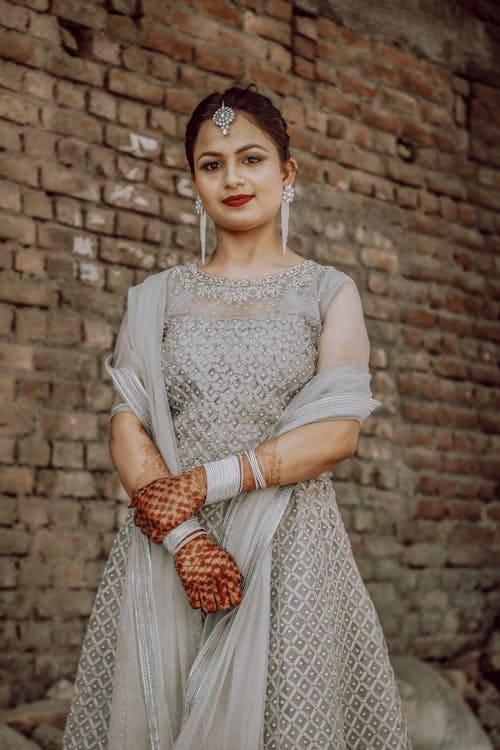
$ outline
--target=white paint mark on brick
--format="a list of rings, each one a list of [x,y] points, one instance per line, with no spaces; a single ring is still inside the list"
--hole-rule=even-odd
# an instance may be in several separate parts
[[[79,255],[93,257],[92,239],[89,237],[79,236],[75,236],[73,240],[73,252]]]
[[[136,133],[129,133],[130,143],[130,149],[126,149],[135,153],[152,152],[158,147],[158,143],[155,139],[140,135]]]
[[[111,193],[110,197],[112,201],[123,200],[129,200],[133,197],[134,187],[131,185],[121,185],[114,188]]]
[[[93,263],[86,263],[84,262],[80,264],[80,277],[82,281],[91,282],[97,281],[99,277],[99,269],[97,265]]]
[[[325,230],[325,235],[330,239],[338,240],[344,237],[345,233],[345,224],[342,222],[338,222],[334,224],[333,223],[326,225]]]
[[[179,215],[180,222],[183,224],[190,225],[194,225],[197,221],[195,216],[196,215],[185,212],[181,212]]]
[[[134,195],[133,200],[133,201],[137,206],[146,207],[148,206],[148,202],[143,196],[139,195]]]
[[[180,177],[176,182],[176,191],[179,196],[185,197],[194,198],[194,193],[192,185],[191,178],[185,177]]]
[[[135,168],[130,169],[126,174],[127,179],[133,180],[137,178],[139,171],[138,167],[133,167]]]
[[[92,213],[89,217],[89,219],[93,225],[101,225],[105,224],[106,219],[105,218],[102,214],[96,213]]]

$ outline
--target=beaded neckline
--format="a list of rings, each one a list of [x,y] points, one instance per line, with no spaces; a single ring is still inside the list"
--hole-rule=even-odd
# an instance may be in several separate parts
[[[257,277],[246,279],[231,279],[224,277],[212,275],[201,270],[197,265],[195,261],[189,261],[185,264],[197,278],[211,284],[226,286],[246,287],[253,285],[263,285],[272,284],[295,275],[299,269],[303,269],[315,263],[310,259],[306,259],[286,269],[267,276]]]

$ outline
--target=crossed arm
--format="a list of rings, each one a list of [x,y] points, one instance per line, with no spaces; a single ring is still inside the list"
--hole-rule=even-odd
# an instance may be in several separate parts
[[[268,486],[291,484],[311,478],[329,469],[355,452],[359,433],[359,421],[342,419],[316,422],[298,427],[259,445],[254,451]],[[116,414],[111,422],[110,443],[110,452],[119,477],[128,495],[132,498],[139,489],[157,479],[171,476],[160,454],[137,417],[130,412]],[[244,458],[243,490],[248,490],[256,488],[247,458]],[[202,467],[195,467],[198,473]]]
[[[197,466],[177,476],[171,476],[162,458],[138,419],[131,412],[117,413],[111,421],[110,452],[121,481],[132,502],[135,523],[153,542],[160,543],[171,531],[196,514],[206,500],[207,476],[203,466]],[[354,453],[359,435],[359,422],[355,419],[329,419],[297,427],[254,447],[255,457],[267,486],[291,484],[317,476]],[[175,553],[174,562],[191,605],[208,611],[227,609],[239,603],[242,595],[238,585],[242,577],[232,557],[205,536],[196,537]],[[327,310],[320,339],[317,371],[342,362],[367,364],[369,349],[359,296],[353,283],[345,283],[335,295]],[[255,489],[255,478],[247,458],[243,453],[241,457],[242,481],[241,486],[244,491]]]

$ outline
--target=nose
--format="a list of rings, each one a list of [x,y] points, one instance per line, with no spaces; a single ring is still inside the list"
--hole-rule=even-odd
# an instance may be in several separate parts
[[[229,159],[226,163],[224,178],[225,176],[225,186],[228,188],[233,188],[238,185],[242,185],[244,181],[239,171],[239,165],[235,162]]]

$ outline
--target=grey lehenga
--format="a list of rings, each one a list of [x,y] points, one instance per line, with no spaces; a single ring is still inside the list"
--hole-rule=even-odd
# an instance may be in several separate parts
[[[124,750],[275,750],[409,750],[410,746],[398,691],[377,615],[355,564],[329,474],[293,485],[258,490],[201,510],[199,517],[210,534],[234,555],[245,576],[243,603],[229,614],[203,615],[189,607],[169,554],[159,545],[151,545],[133,525],[131,514],[117,536],[101,584],[84,644],[65,736],[64,748]],[[153,276],[129,292],[128,309],[109,371],[122,401],[114,410],[132,410],[142,420],[173,473],[256,445],[274,435],[320,419],[354,418],[362,421],[379,404],[371,398],[367,365],[369,348],[357,288],[345,273],[305,260],[292,268],[260,279],[229,280],[207,274],[191,262]]]

